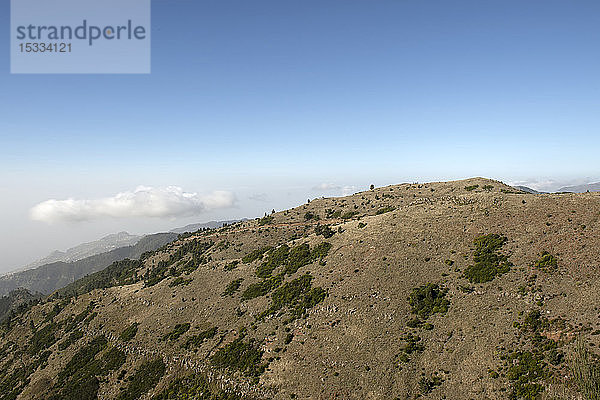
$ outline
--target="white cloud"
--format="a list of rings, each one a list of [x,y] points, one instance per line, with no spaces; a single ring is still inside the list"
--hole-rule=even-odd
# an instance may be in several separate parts
[[[164,188],[157,188],[141,186],[132,191],[126,191],[107,198],[84,200],[69,199],[63,200],[48,200],[34,206],[30,211],[30,216],[32,220],[50,223],[62,221],[84,221],[108,217],[114,218],[145,217],[169,218],[196,215],[212,209],[232,207],[236,201],[233,193],[225,191],[215,191],[207,195],[185,192],[179,187],[171,186]]]
[[[342,189],[342,194],[343,196],[347,196],[353,194],[357,192],[357,190],[356,186],[352,186],[354,185],[350,186],[344,186]]]
[[[322,183],[318,185],[313,187],[313,190],[318,191],[322,191],[337,190],[341,189],[341,187],[332,183]]]
[[[257,193],[249,196],[248,195],[248,199],[255,201],[262,202],[267,202],[268,200],[268,195],[265,193]]]

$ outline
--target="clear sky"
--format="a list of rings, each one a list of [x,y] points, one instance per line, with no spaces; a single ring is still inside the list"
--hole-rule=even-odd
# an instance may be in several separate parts
[[[415,1],[253,1],[155,0],[152,4],[152,73],[148,75],[9,75],[9,29],[0,43],[4,62],[0,63],[0,217],[0,270],[10,270],[58,248],[63,249],[116,231],[153,232],[204,220],[258,216],[268,210],[286,208],[321,195],[338,195],[376,185],[482,176],[554,190],[565,183],[600,181],[598,153],[600,146],[600,1]],[[96,212],[94,218],[75,221],[32,221],[31,208],[50,199],[91,200],[93,210],[101,210],[118,192],[134,196],[139,185],[156,188],[179,187],[186,193],[198,193],[199,206],[187,203],[171,215],[130,217],[118,212]],[[214,191],[228,192],[233,198],[217,207],[204,207]],[[10,26],[9,1],[0,6],[0,26]]]

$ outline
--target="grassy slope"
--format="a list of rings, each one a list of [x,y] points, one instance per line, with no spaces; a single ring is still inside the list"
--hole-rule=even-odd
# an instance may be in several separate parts
[[[238,394],[259,398],[396,398],[505,399],[516,389],[503,357],[514,350],[535,350],[530,334],[522,328],[527,314],[536,309],[547,319],[564,318],[570,327],[557,329],[553,325],[539,331],[545,335],[568,340],[586,327],[586,341],[600,346],[599,336],[590,334],[599,328],[597,319],[600,198],[599,194],[564,195],[535,195],[513,192],[501,183],[477,178],[465,181],[380,188],[345,198],[316,200],[292,210],[276,213],[267,226],[251,220],[197,238],[215,243],[204,255],[213,259],[189,274],[180,275],[188,284],[170,286],[176,278],[171,276],[148,288],[142,282],[93,291],[67,303],[53,321],[59,322],[83,311],[92,299],[98,316],[80,325],[84,335],[63,351],[58,349],[61,340],[49,347],[53,354],[31,376],[21,398],[45,398],[57,375],[83,345],[101,333],[128,354],[124,366],[111,372],[99,384],[99,395],[114,399],[143,361],[161,357],[170,368],[151,393],[157,394],[179,376],[193,371],[202,372],[213,391],[222,386]],[[271,294],[242,302],[241,295],[249,285],[261,280],[254,274],[260,260],[225,271],[224,266],[258,248],[286,243],[291,247],[307,242],[312,248],[326,240],[333,245],[323,262],[315,261],[285,278],[287,283],[309,272],[314,278],[311,286],[325,289],[328,295],[322,302],[308,308],[308,315],[288,323],[290,311],[256,320],[270,306]],[[484,284],[470,284],[461,273],[473,263],[474,238],[496,232],[509,238],[501,250],[514,265],[510,271]],[[0,345],[6,351],[1,364],[5,377],[16,367],[17,349],[26,349],[33,335],[30,320],[39,332],[57,301],[34,307],[4,334]],[[244,343],[258,343],[266,369],[257,382],[253,374],[216,369],[209,358],[240,336]],[[446,287],[451,304],[446,314],[433,314],[427,321],[434,329],[406,327],[413,317],[408,299],[412,289],[430,282]],[[545,386],[544,396],[569,382],[563,379],[566,362],[546,370],[548,376],[538,381]],[[313,221],[304,220],[309,211],[342,231],[327,239],[315,235]],[[183,242],[177,242],[146,260],[139,277],[169,257]],[[543,250],[551,253],[559,259],[556,271],[542,271],[532,266]],[[195,348],[183,346],[189,338],[216,326],[218,332]],[[326,221],[327,210],[358,211],[356,218],[344,221],[335,216]],[[420,337],[423,350],[405,354],[408,333]],[[126,344],[117,337],[133,323],[138,323],[137,335]],[[180,323],[191,327],[175,340],[163,339]],[[234,296],[221,296],[230,281],[244,279]],[[377,215],[377,211],[390,205],[396,210]],[[572,345],[566,342],[559,350],[568,354]],[[63,327],[56,331],[56,337],[65,336]]]

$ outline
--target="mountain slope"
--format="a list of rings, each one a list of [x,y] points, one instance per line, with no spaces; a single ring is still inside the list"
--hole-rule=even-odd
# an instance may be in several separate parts
[[[320,199],[267,217],[185,237],[135,261],[122,261],[57,293],[52,299],[5,323],[0,346],[3,351],[0,398],[41,399],[93,398],[304,399],[492,399],[577,398],[577,382],[569,368],[577,335],[591,348],[600,346],[598,313],[600,230],[600,194],[524,194],[495,181],[477,178],[463,181],[384,187],[343,198]]]
[[[41,266],[57,262],[63,262],[67,263],[76,261],[119,248],[135,245],[143,236],[131,235],[125,231],[120,233],[108,235],[96,241],[81,244],[65,251],[55,251],[48,256],[26,266],[22,269],[32,269]]]
[[[89,274],[103,269],[115,261],[127,258],[138,258],[142,253],[154,250],[176,239],[177,235],[173,233],[162,233],[145,236],[134,245],[122,247],[73,262],[57,262],[41,266],[36,268],[14,273],[0,277],[0,296],[5,295],[18,288],[24,288],[32,292],[39,292],[43,294],[49,294]]]

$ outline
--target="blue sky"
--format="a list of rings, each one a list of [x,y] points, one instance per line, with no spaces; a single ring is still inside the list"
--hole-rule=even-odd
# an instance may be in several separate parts
[[[551,189],[564,183],[600,180],[597,158],[600,121],[600,4],[596,1],[256,1],[204,1],[181,0],[152,2],[152,75],[9,75],[9,30],[0,42],[0,53],[7,55],[0,65],[0,179],[5,189],[0,204],[4,228],[0,232],[8,269],[57,247],[62,248],[117,230],[142,232],[166,229],[187,221],[259,215],[267,209],[290,207],[311,196],[340,194],[344,186],[362,188],[368,185],[482,176]],[[73,224],[46,224],[28,219],[29,208],[48,199],[96,199],[135,189],[139,185],[162,187],[176,185],[190,192],[230,191],[236,195],[236,208],[216,210],[180,219],[113,219]],[[25,256],[19,244],[33,235],[38,235],[36,248]],[[9,26],[9,4],[1,3],[0,25]],[[314,187],[327,182],[338,188],[322,194]]]

